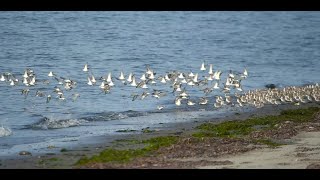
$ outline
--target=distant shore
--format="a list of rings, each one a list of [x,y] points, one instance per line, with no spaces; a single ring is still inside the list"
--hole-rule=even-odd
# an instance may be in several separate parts
[[[248,112],[240,113],[235,113],[223,118],[202,120],[186,123],[181,123],[173,124],[171,128],[158,131],[151,129],[142,134],[127,135],[119,136],[111,143],[107,142],[96,145],[82,146],[72,149],[62,149],[60,153],[52,154],[48,153],[43,155],[38,156],[18,155],[9,159],[2,159],[0,162],[0,168],[208,168],[212,169],[223,168],[319,168],[320,160],[320,142],[319,138],[320,132],[320,105],[315,103],[307,103],[300,106],[290,105],[268,106]]]

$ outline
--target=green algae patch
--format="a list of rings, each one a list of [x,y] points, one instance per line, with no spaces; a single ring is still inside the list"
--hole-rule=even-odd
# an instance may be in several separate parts
[[[254,141],[261,144],[264,144],[270,147],[275,148],[281,146],[286,144],[284,144],[275,142],[269,139],[258,139]]]
[[[282,122],[289,121],[300,123],[311,121],[313,118],[314,114],[320,110],[320,108],[316,107],[309,107],[311,108],[304,109],[286,110],[281,112],[280,115],[274,116],[255,117],[245,120],[239,120],[229,121],[217,124],[211,123],[205,123],[200,125],[195,128],[201,130],[191,136],[201,138],[208,137],[239,137],[247,135],[253,131],[257,130],[256,126],[257,127],[263,127],[258,130],[270,129],[274,128],[274,124],[275,125]]]
[[[105,163],[109,162],[124,163],[128,162],[132,160],[137,157],[147,156],[157,150],[161,147],[163,147],[168,146],[177,142],[178,137],[172,136],[163,136],[161,137],[157,137],[146,140],[141,141],[141,143],[145,145],[145,147],[140,149],[126,149],[122,150],[111,148],[109,148],[103,151],[98,155],[94,155],[94,156],[90,158],[86,157],[80,159],[76,164],[77,165],[83,165],[91,163]]]
[[[119,139],[114,141],[113,140],[112,144],[117,144],[121,143],[130,144],[139,144],[143,142],[141,140],[131,139]]]

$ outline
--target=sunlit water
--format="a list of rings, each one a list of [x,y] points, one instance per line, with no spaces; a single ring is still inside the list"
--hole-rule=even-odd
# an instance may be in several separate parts
[[[25,68],[33,68],[39,80],[50,79],[51,83],[47,86],[42,84],[30,88],[30,95],[25,99],[21,93],[22,85],[11,87],[6,83],[0,82],[0,156],[15,153],[22,149],[27,150],[41,149],[51,144],[77,143],[86,138],[103,135],[107,138],[115,134],[119,134],[118,130],[128,129],[139,130],[146,127],[156,127],[165,126],[169,123],[190,121],[202,115],[213,117],[221,116],[225,110],[217,110],[213,108],[213,100],[204,106],[188,107],[184,104],[178,107],[174,106],[174,97],[168,85],[161,85],[159,81],[155,86],[150,86],[150,92],[154,89],[168,91],[168,95],[159,99],[148,97],[144,100],[132,101],[131,93],[143,93],[143,90],[123,85],[118,80],[110,94],[104,95],[97,86],[91,87],[87,85],[87,75],[81,70],[87,62],[96,77],[104,76],[110,72],[117,78],[122,70],[127,76],[132,71],[139,79],[145,70],[145,65],[149,64],[159,76],[171,70],[199,73],[204,76],[206,72],[200,72],[200,66],[203,61],[214,64],[214,69],[223,71],[222,77],[223,81],[230,69],[241,73],[246,66],[250,76],[242,82],[244,91],[257,88],[263,88],[267,84],[272,83],[280,87],[291,85],[301,85],[319,82],[320,54],[320,12],[314,12],[0,12],[0,73],[11,72],[21,79]],[[46,98],[35,97],[36,88],[52,94],[56,82],[46,76],[51,70],[58,75],[78,81],[76,89],[66,93],[67,101],[57,101],[54,96],[50,103],[46,103]],[[204,94],[197,88],[188,88],[195,101]],[[80,96],[74,103],[70,97],[72,93],[79,93]],[[160,112],[155,108],[159,105],[165,105],[164,110]],[[218,94],[214,91],[209,97]]]

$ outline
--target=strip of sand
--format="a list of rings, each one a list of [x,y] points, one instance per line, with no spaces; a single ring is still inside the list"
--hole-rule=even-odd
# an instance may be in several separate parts
[[[303,132],[290,139],[290,144],[281,146],[276,148],[270,148],[256,149],[242,154],[236,155],[229,155],[218,158],[210,158],[205,160],[220,161],[230,161],[233,162],[226,165],[218,165],[201,166],[196,168],[205,169],[217,169],[226,168],[249,169],[302,169],[315,167],[316,163],[320,168],[320,132]],[[191,159],[195,161],[199,161],[199,159]]]

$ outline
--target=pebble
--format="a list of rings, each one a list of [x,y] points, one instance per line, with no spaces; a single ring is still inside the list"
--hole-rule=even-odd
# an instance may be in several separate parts
[[[28,155],[32,156],[32,154],[30,152],[26,151],[22,151],[18,154],[21,155]]]

